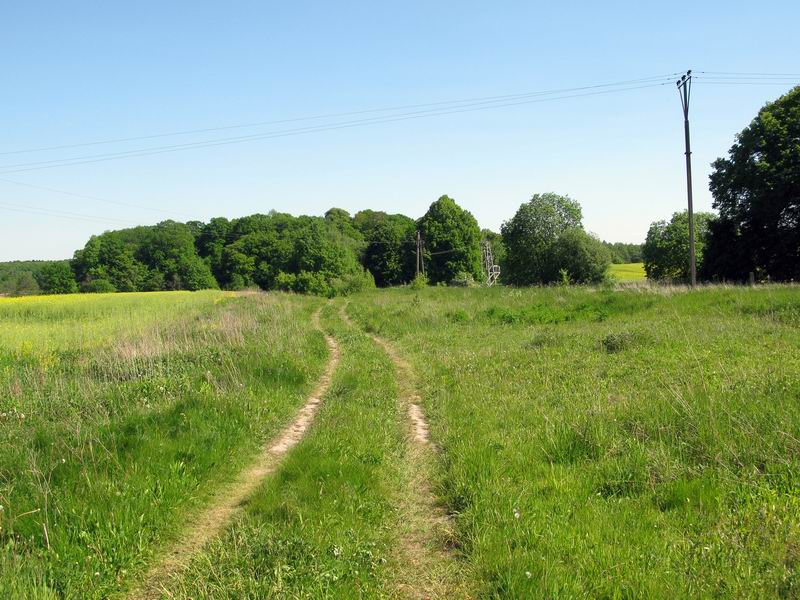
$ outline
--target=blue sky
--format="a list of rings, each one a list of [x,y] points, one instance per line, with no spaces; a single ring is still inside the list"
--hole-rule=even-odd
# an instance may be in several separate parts
[[[400,2],[31,2],[0,5],[0,131],[0,178],[39,187],[33,188],[0,181],[0,260],[70,257],[92,234],[128,225],[248,214],[272,210],[318,215],[334,205],[355,212],[366,207],[420,217],[435,198],[447,193],[475,215],[482,226],[498,229],[532,193],[551,191],[570,195],[583,205],[585,228],[610,241],[642,241],[649,224],[685,207],[682,116],[674,85],[387,123],[123,159],[17,172],[12,165],[268,132],[288,126],[274,125],[11,155],[19,150],[392,106],[566,88],[663,75],[683,70],[770,73],[800,73],[800,2],[672,2],[668,3]],[[762,105],[789,89],[790,85],[702,85],[699,79],[693,93],[692,118],[696,206],[701,210],[712,206],[707,184],[710,162],[725,152]],[[93,198],[55,194],[42,186]]]

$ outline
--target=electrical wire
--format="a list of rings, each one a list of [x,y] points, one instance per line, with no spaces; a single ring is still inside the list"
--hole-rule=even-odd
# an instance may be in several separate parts
[[[800,77],[800,73],[768,73],[746,72],[730,72],[708,71],[694,71],[697,73],[711,75],[722,75],[745,76],[772,77]]]
[[[91,200],[109,204],[150,211],[159,213],[187,218],[191,218],[189,214],[172,211],[164,210],[136,204],[106,199],[94,196],[76,193],[49,187],[31,184],[8,179],[4,178],[0,178],[0,182],[7,183],[28,188],[51,192],[78,198]]]
[[[138,223],[118,219],[99,217],[66,211],[61,211],[31,206],[18,205],[10,203],[0,202],[0,210],[29,214],[37,216],[49,216],[74,220],[78,220],[111,225],[122,226],[138,225]]]
[[[39,152],[116,143],[121,143],[176,136],[279,124],[302,121],[342,117],[381,112],[391,112],[401,110],[478,102],[496,102],[528,96],[561,93],[640,83],[671,77],[680,74],[676,72],[663,75],[579,87],[493,96],[476,97],[427,103],[421,103],[325,114],[255,122],[177,131],[139,136],[126,137],[69,144],[56,145],[7,151],[0,152],[0,156],[18,154]]]
[[[216,140],[211,140],[161,147],[153,147],[145,149],[56,160],[12,164],[0,166],[0,175],[59,167],[99,162],[124,158],[146,156],[184,150],[210,147],[258,140],[269,139],[356,127],[430,117],[523,105],[565,99],[636,90],[672,84],[671,80],[642,85],[542,98],[536,98],[504,103],[478,106],[468,105],[452,109],[441,110],[433,109],[415,112],[327,125],[294,129]]]

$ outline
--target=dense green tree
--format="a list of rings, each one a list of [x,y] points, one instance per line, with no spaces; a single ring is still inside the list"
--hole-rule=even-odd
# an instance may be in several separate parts
[[[220,281],[222,277],[222,256],[231,228],[231,224],[228,219],[221,217],[211,218],[208,224],[203,225],[195,242],[199,256],[205,260],[217,281]]]
[[[687,211],[675,212],[670,221],[659,221],[651,224],[643,248],[643,257],[645,270],[648,278],[656,280],[689,281],[689,220]],[[695,239],[696,261],[698,265],[702,264],[703,259],[706,235],[709,223],[715,217],[710,213],[695,213]]]
[[[760,279],[765,276],[764,270],[756,266],[754,254],[748,252],[745,244],[741,242],[741,232],[732,220],[717,217],[709,220],[702,260],[699,264],[699,274],[702,279],[714,281],[743,281],[748,277],[750,272],[757,273]]]
[[[72,270],[67,262],[54,262],[43,267],[36,278],[41,291],[46,294],[69,294],[78,292],[78,287]]]
[[[363,261],[364,265],[373,276],[377,285],[381,287],[408,283],[414,278],[416,267],[415,245],[416,225],[412,219],[401,215],[387,215],[380,222],[369,230]]]
[[[245,223],[231,222],[235,240],[223,249],[220,284],[234,289],[255,285],[265,289],[282,289],[324,295],[328,295],[363,285],[374,284],[371,278],[364,278],[363,269],[358,259],[357,241],[344,235],[335,224],[326,219],[314,217],[294,217],[277,213],[251,218],[245,217]]]
[[[553,271],[553,247],[558,239],[565,231],[581,227],[582,213],[580,205],[571,198],[553,193],[534,194],[529,202],[522,204],[512,219],[504,223],[501,228],[502,239],[506,249],[505,261],[501,263],[503,280],[513,285],[528,285],[550,283],[558,279],[558,273]]]
[[[710,187],[721,223],[712,227],[708,242],[713,260],[704,270],[708,275],[744,279],[749,271],[757,271],[759,276],[779,280],[800,279],[800,85],[783,96],[763,107],[753,121],[737,137],[726,158],[721,158],[713,162]],[[728,253],[739,262],[738,266],[723,257]]]
[[[354,226],[354,220],[346,210],[338,208],[331,208],[326,212],[324,217],[327,222],[343,235],[354,240],[359,241],[363,240],[363,234]]]
[[[578,227],[573,227],[562,232],[552,247],[547,279],[551,281],[558,279],[563,279],[562,274],[566,276],[571,283],[584,284],[600,283],[604,280],[606,272],[611,261],[611,253],[600,240]]]
[[[480,230],[477,222],[472,214],[458,206],[454,200],[445,195],[432,204],[426,214],[419,220],[418,224],[425,246],[425,257],[428,277],[431,283],[450,282],[461,274],[471,276],[478,280],[482,279],[480,247]]]
[[[72,268],[83,289],[96,279],[106,281],[112,285],[115,291],[127,292],[132,291],[139,291],[141,283],[147,275],[147,267],[135,258],[131,246],[125,243],[125,234],[121,232],[108,232],[98,236],[93,236],[82,250],[77,251],[72,262]]]
[[[368,239],[372,233],[372,230],[385,220],[389,216],[384,211],[375,211],[370,209],[366,209],[356,213],[353,218],[353,224],[356,230],[361,234],[364,239]]]
[[[136,252],[137,258],[151,270],[163,275],[165,289],[180,290],[198,290],[218,287],[209,267],[198,255],[195,247],[195,230],[188,225],[171,221],[166,221],[145,229]],[[145,275],[141,279],[139,283],[141,290],[145,280],[153,281]]]

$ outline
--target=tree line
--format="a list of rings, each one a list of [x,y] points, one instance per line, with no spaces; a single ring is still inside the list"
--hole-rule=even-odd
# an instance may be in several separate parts
[[[501,270],[501,282],[512,285],[602,282],[610,262],[644,262],[648,279],[686,281],[688,277],[688,214],[684,211],[650,225],[644,245],[603,242],[583,229],[581,205],[569,196],[546,193],[533,195],[498,231],[480,230],[474,216],[446,195],[435,201],[420,219],[366,209],[353,215],[340,208],[331,208],[322,218],[273,212],[234,219],[214,218],[207,223],[166,221],[158,224],[108,232],[93,237],[68,261],[0,264],[0,293],[53,293],[94,292],[260,288],[332,296],[368,288],[407,284],[417,277],[416,237],[419,233],[423,244],[422,260],[427,282],[433,284],[466,283],[484,280],[481,243],[488,243]],[[758,278],[780,281],[800,279],[800,90],[799,86],[763,108],[749,126],[739,134],[727,157],[714,161],[710,187],[718,214],[700,213],[695,215],[697,257],[701,279],[743,281],[752,273]]]
[[[251,287],[328,296],[341,295],[376,286],[384,287],[410,283],[417,276],[416,241],[418,232],[423,245],[421,260],[426,283],[439,284],[479,282],[485,279],[480,244],[485,241],[492,246],[495,259],[501,264],[506,283],[521,285],[562,281],[588,283],[601,281],[610,261],[627,248],[604,243],[582,230],[580,205],[565,195],[537,194],[497,233],[480,229],[474,216],[446,195],[433,202],[425,215],[416,220],[404,215],[364,209],[353,216],[341,208],[330,208],[322,218],[273,212],[234,219],[214,218],[207,223],[166,221],[158,224],[106,232],[93,237],[67,261],[19,264],[19,269],[5,268],[18,279],[6,293],[96,293],[220,288],[236,290]]]

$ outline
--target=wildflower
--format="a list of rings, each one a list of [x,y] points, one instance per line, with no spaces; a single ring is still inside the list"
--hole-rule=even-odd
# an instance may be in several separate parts
[[[515,519],[519,519],[521,515],[518,509],[516,507],[513,512],[514,517]]]
[[[528,579],[530,579],[532,577],[532,573],[530,571],[526,571],[525,574]]]

